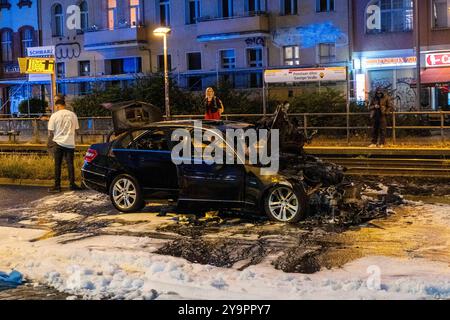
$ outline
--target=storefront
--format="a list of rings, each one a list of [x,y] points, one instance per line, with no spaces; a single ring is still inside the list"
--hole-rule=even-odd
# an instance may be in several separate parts
[[[357,100],[361,101],[368,100],[370,92],[380,87],[391,92],[394,96],[397,110],[408,110],[414,106],[416,94],[412,86],[415,80],[416,57],[409,51],[397,52],[393,54],[379,52],[370,54],[364,53],[366,56],[356,56],[354,59],[354,67],[356,86]]]
[[[424,64],[426,68],[421,71],[421,82],[423,87],[428,91],[429,97],[429,106],[434,110],[450,110],[450,93],[449,89],[450,81],[450,52],[431,52],[424,55],[425,62]]]

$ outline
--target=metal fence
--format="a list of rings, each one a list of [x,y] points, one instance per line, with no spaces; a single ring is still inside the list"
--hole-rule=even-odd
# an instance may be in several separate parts
[[[318,130],[324,134],[332,134],[336,132],[341,132],[340,137],[345,138],[349,144],[354,132],[360,130],[371,130],[369,113],[295,113],[288,115],[298,119],[306,134],[309,130]],[[438,134],[444,142],[450,129],[450,111],[440,111],[436,112],[420,111],[412,112],[398,112],[392,113],[388,127],[392,135],[393,143],[396,144],[399,131],[404,130],[428,130]],[[10,134],[9,140],[14,133],[19,134],[18,140],[30,142],[39,142],[47,136],[47,127],[48,121],[41,118],[0,118],[0,133],[4,136]],[[93,117],[89,118],[80,118],[80,129],[79,134],[83,142],[83,137],[103,137],[103,141],[106,136],[112,129],[112,119],[109,117]],[[262,114],[224,114],[222,119],[229,120],[254,122],[265,116]],[[175,120],[190,119],[202,119],[204,115],[175,115],[171,118]],[[412,116],[415,123],[420,123],[420,125],[410,125],[407,119],[411,119]],[[323,125],[326,123],[330,125]]]

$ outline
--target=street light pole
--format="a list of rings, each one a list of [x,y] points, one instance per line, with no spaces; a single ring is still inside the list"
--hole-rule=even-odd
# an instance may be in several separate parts
[[[169,80],[168,59],[168,55],[167,38],[167,34],[164,34],[163,38],[164,40],[164,75],[165,95],[165,102],[166,120],[169,120],[171,115],[170,108],[169,86]]]
[[[419,2],[420,1],[416,0],[414,2],[414,25],[416,40],[416,81],[417,87],[416,104],[416,108],[417,110],[421,110],[421,91],[422,87],[421,82],[421,46],[420,35],[419,6]]]
[[[168,54],[168,50],[167,37],[168,35],[171,31],[171,29],[167,27],[159,27],[153,31],[154,35],[163,37],[164,53],[163,51],[164,61],[164,80],[165,102],[165,112],[166,120],[169,120],[171,116],[170,105],[170,98],[169,77]]]

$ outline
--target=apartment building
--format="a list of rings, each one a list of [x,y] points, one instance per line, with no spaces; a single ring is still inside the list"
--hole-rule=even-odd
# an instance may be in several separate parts
[[[94,84],[125,83],[133,80],[136,75],[161,71],[163,67],[162,40],[151,33],[155,28],[162,25],[172,28],[168,43],[171,75],[183,87],[190,90],[202,90],[223,80],[230,81],[237,89],[262,88],[263,70],[271,68],[307,68],[323,66],[348,66],[350,61],[349,10],[348,0],[94,0],[77,1],[81,18],[75,29],[71,20],[73,0],[41,0],[42,30],[43,45],[54,45],[56,49],[59,89],[69,95],[89,92]],[[346,85],[345,81],[341,83],[303,83],[299,85],[285,84],[277,89],[286,97],[306,87],[335,86],[343,89]]]
[[[32,94],[32,89],[38,89],[31,86],[26,82],[27,78],[19,73],[20,72],[17,58],[26,56],[27,48],[37,45],[39,41],[38,24],[38,6],[37,1],[23,0],[0,0],[0,114],[18,113],[18,104]]]

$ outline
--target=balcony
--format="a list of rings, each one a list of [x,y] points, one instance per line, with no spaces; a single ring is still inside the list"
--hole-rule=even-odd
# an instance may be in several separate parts
[[[98,30],[86,32],[84,36],[84,49],[87,51],[114,49],[130,47],[137,47],[148,44],[148,40],[147,29],[144,27],[140,27],[132,28],[128,27],[126,28],[120,28],[112,30]]]
[[[256,12],[258,13],[253,13],[242,16],[236,16],[224,18],[219,18],[203,17],[199,19],[198,26],[198,34],[197,39],[201,42],[226,40],[233,39],[264,36],[269,34],[269,19],[267,14],[263,12]]]

